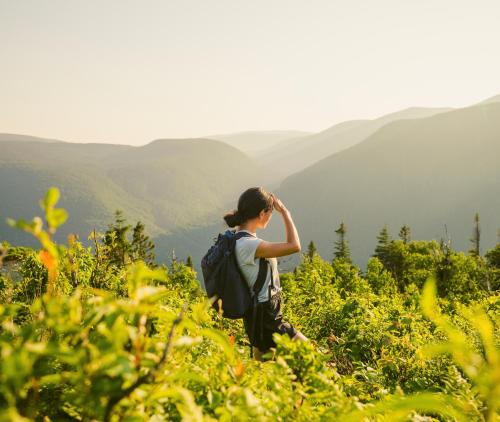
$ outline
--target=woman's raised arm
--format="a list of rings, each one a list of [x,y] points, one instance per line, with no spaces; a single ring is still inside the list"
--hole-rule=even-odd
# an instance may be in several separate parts
[[[258,246],[255,253],[255,257],[262,257],[266,258],[286,256],[300,251],[301,249],[300,240],[295,226],[290,213],[279,199],[273,195],[274,203],[274,207],[277,212],[280,213],[284,221],[286,232],[286,242],[268,242],[263,240]]]

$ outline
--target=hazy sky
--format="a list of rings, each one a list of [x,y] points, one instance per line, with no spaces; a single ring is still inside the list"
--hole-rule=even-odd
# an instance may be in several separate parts
[[[0,132],[20,133],[66,140],[142,144],[156,138],[189,137],[248,130],[292,129],[318,131],[346,119],[371,118],[410,106],[465,106],[500,93],[500,1],[427,0],[325,1],[259,0],[138,1],[0,0]]]

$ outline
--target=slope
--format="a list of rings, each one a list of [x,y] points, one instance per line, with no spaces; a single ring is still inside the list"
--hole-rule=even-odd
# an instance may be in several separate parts
[[[237,148],[251,156],[255,156],[273,146],[284,141],[312,134],[308,132],[298,131],[273,130],[275,131],[249,131],[229,134],[213,135],[205,137],[208,138],[222,141]]]
[[[500,225],[500,167],[497,160],[500,155],[500,103],[491,103],[456,110],[421,119],[396,121],[386,125],[363,142],[319,161],[314,165],[287,178],[276,192],[294,215],[304,244],[313,238],[324,257],[331,258],[336,229],[342,220],[347,224],[349,238],[355,261],[363,266],[375,247],[376,236],[386,222],[395,235],[403,224],[409,224],[415,238],[430,239],[443,237],[445,223],[455,248],[462,250],[468,250],[474,213],[479,211],[483,229],[483,248],[494,246],[497,229]]]
[[[283,142],[268,150],[261,153],[258,158],[262,165],[274,169],[275,180],[281,180],[290,175],[300,171],[328,156],[361,142],[388,123],[397,120],[422,118],[450,110],[442,108],[421,108],[413,107],[372,120],[358,120],[343,122],[316,134],[299,138],[290,142]]]
[[[262,173],[252,160],[240,151],[219,141],[204,139],[183,139],[179,140],[159,140],[141,147],[101,144],[52,143],[5,141],[0,144],[0,239],[23,244],[32,240],[27,234],[12,229],[5,224],[6,217],[30,218],[41,213],[36,203],[50,185],[58,186],[61,190],[61,206],[67,208],[71,217],[59,234],[60,238],[73,231],[84,241],[92,229],[104,230],[113,217],[115,209],[122,209],[129,221],[142,220],[152,236],[167,235],[181,229],[212,224],[242,190],[251,185],[260,184]],[[159,256],[165,252],[159,251]]]

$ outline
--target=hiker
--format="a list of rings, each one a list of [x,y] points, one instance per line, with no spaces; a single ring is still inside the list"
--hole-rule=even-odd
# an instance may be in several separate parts
[[[237,210],[227,214],[223,218],[229,227],[236,227],[235,233],[245,231],[251,235],[237,239],[235,246],[235,253],[238,264],[250,289],[252,288],[257,279],[259,268],[259,261],[261,257],[267,259],[270,263],[265,282],[258,295],[258,302],[255,332],[253,325],[253,318],[249,315],[243,318],[245,329],[253,349],[253,355],[256,360],[262,361],[262,355],[268,352],[270,348],[276,346],[271,335],[275,332],[282,334],[287,333],[293,340],[305,341],[309,340],[305,336],[282,317],[281,304],[281,289],[276,257],[284,256],[299,252],[301,248],[298,234],[289,211],[280,200],[273,194],[260,187],[252,187],[243,192],[239,198]],[[257,237],[256,229],[265,229],[272,216],[273,208],[282,216],[286,230],[286,242],[269,242]],[[256,336],[253,340],[252,333]]]

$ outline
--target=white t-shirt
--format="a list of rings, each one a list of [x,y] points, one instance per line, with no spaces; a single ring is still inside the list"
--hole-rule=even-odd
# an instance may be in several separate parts
[[[246,280],[251,290],[257,279],[259,268],[259,257],[255,257],[255,252],[259,243],[264,241],[246,230],[239,230],[252,234],[252,236],[246,236],[236,240],[235,250],[237,261]],[[258,295],[258,301],[263,302],[269,300],[269,287],[273,273],[273,282],[271,286],[271,296],[282,290],[280,284],[277,260],[274,256],[273,258],[267,258],[267,259],[273,267],[273,272],[270,267],[267,271],[266,281]]]

